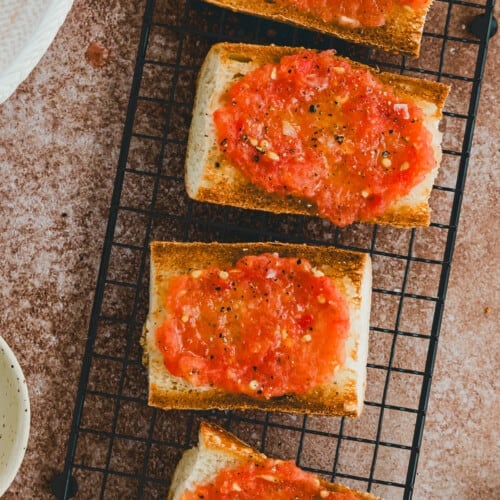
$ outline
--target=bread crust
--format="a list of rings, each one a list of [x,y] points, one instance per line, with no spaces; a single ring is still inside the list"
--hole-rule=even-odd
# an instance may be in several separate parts
[[[249,180],[234,166],[225,157],[217,144],[212,114],[223,102],[226,90],[235,80],[234,75],[241,76],[267,63],[277,63],[283,56],[295,54],[305,49],[301,48],[224,43],[213,45],[209,52],[200,71],[188,143],[185,168],[186,189],[189,196],[195,200],[267,211],[279,214],[283,213],[318,216],[317,206],[309,200],[291,196],[284,197],[274,193],[269,193]],[[382,215],[365,222],[370,222],[406,228],[428,226],[430,222],[430,209],[428,200],[441,158],[441,134],[438,129],[439,122],[449,87],[440,83],[389,73],[379,72],[374,68],[356,62],[348,61],[355,67],[366,69],[384,83],[392,86],[398,96],[412,100],[424,110],[426,127],[431,131],[436,167],[407,195],[398,200]]]
[[[285,6],[264,0],[203,0],[206,2],[235,12],[248,14],[313,30],[352,42],[376,47],[392,53],[418,57],[420,51],[422,34],[426,16],[432,2],[425,8],[416,10],[401,6],[395,6],[394,10],[388,16],[384,25],[379,27],[353,28],[334,22],[326,22],[310,13],[304,12],[293,6]]]
[[[366,377],[371,289],[371,260],[369,255],[326,247],[315,247],[303,245],[274,243],[238,243],[234,244],[202,243],[152,242],[151,250],[150,307],[143,334],[144,362],[148,369],[149,383],[149,405],[165,409],[254,409],[324,415],[359,416],[363,405]],[[223,269],[232,267],[236,261],[245,255],[256,255],[269,252],[278,252],[280,256],[305,258],[332,279],[341,294],[347,299],[351,321],[351,326],[346,346],[346,363],[337,372],[330,382],[317,387],[303,394],[292,394],[267,400],[229,392],[220,389],[195,387],[184,379],[170,375],[164,365],[162,355],[155,342],[155,332],[163,322],[166,314],[162,300],[167,290],[170,277],[215,265]]]
[[[168,495],[166,500],[177,500],[186,490],[214,479],[220,470],[224,468],[235,468],[250,462],[261,463],[265,461],[267,456],[252,448],[236,437],[219,426],[202,421],[200,425],[196,462],[203,463],[211,455],[217,457],[219,463],[211,468],[209,473],[204,477],[192,477],[187,481],[180,480],[189,476],[189,469],[193,472],[192,462],[188,456],[186,461],[186,454],[192,454],[193,450],[187,451],[177,466]],[[359,500],[380,500],[379,498],[369,493],[360,492],[341,485],[328,482],[318,477],[322,488],[332,492],[354,494]],[[225,460],[218,458],[223,456]]]

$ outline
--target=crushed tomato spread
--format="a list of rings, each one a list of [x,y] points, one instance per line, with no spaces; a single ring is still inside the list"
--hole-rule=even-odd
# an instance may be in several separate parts
[[[242,257],[232,269],[223,270],[213,267],[170,278],[165,300],[168,316],[156,333],[156,339],[163,356],[165,366],[172,375],[184,378],[197,386],[211,386],[256,397],[269,398],[290,393],[302,393],[322,383],[328,382],[345,359],[345,342],[349,329],[349,314],[347,302],[339,293],[331,279],[315,268],[306,259],[282,258],[273,253]]]
[[[276,0],[276,2],[282,5],[293,5],[300,11],[312,14],[327,22],[333,21],[350,28],[371,27],[379,27],[384,25],[388,17],[396,6],[408,7],[414,10],[419,10],[428,6],[430,0]]]
[[[367,221],[383,214],[391,204],[411,191],[436,166],[431,135],[423,122],[424,116],[421,108],[411,102],[405,102],[368,70],[351,65],[348,61],[335,56],[333,51],[315,52],[306,50],[297,54],[283,57],[278,64],[267,64],[247,74],[229,88],[226,102],[214,112],[218,144],[222,154],[252,182],[270,193],[295,196],[315,204],[320,214],[341,227],[356,221]]]
[[[247,500],[258,498],[262,500],[288,500],[292,499],[309,500],[329,499],[334,500],[356,500],[357,496],[350,492],[340,493],[331,491],[323,487],[320,481],[314,474],[303,471],[291,461],[286,461],[267,459],[261,463],[252,462],[233,468],[222,469],[212,483],[198,486],[195,490],[186,492],[181,496],[181,500],[228,500],[232,499]]]

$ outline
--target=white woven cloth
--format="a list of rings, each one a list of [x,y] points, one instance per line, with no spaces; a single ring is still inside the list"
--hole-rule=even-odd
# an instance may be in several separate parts
[[[4,101],[14,92],[17,87],[29,74],[39,61],[51,43],[65,19],[72,5],[73,0],[0,0],[0,104]]]

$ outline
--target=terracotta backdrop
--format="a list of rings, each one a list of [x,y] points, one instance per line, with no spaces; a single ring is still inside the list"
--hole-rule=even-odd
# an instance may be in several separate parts
[[[76,1],[61,31],[39,65],[9,100],[0,106],[0,240],[2,267],[0,274],[0,332],[17,354],[28,378],[32,408],[32,432],[23,466],[5,498],[51,498],[47,482],[62,467],[93,297],[143,11],[144,1]],[[498,34],[491,43],[457,243],[415,492],[415,498],[492,498],[500,488],[497,450],[494,443],[498,440],[498,376],[499,361],[498,310],[499,260],[497,214],[500,117],[498,75],[500,40]],[[91,41],[101,41],[111,52],[110,63],[101,68],[94,68],[83,57]]]

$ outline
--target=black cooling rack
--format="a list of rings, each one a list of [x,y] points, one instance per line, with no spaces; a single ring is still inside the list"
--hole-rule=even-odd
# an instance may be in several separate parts
[[[336,39],[212,7],[196,0],[148,0],[146,7],[95,298],[63,473],[52,485],[59,498],[70,498],[77,487],[79,498],[165,498],[174,468],[183,451],[196,443],[198,424],[202,418],[219,423],[272,457],[294,458],[299,466],[332,480],[391,499],[412,497],[441,322],[486,55],[493,2],[435,1],[427,20],[420,59],[410,59],[343,43]],[[318,48],[335,48],[340,53],[384,69],[447,83],[453,86],[442,121],[444,155],[441,170],[431,196],[433,212],[431,228],[409,230],[363,225],[340,229],[321,219],[295,216],[280,216],[192,202],[186,197],[183,185],[183,165],[197,70],[212,43],[223,40],[296,45]],[[214,241],[283,241],[328,244],[371,253],[374,273],[366,406],[362,417],[356,420],[253,412],[222,412],[160,411],[147,407],[147,382],[138,341],[147,310],[148,292],[148,244],[152,239]],[[478,16],[483,20],[483,34],[477,39],[466,28]]]

